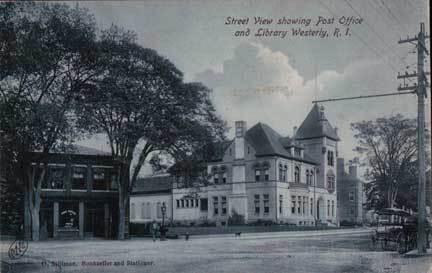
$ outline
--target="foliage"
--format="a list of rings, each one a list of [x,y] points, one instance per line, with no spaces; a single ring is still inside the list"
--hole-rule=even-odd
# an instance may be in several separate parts
[[[406,118],[399,114],[388,118],[379,118],[374,121],[364,121],[352,124],[352,128],[355,133],[355,137],[360,145],[356,150],[367,160],[367,165],[370,171],[366,172],[366,177],[370,182],[365,184],[367,199],[367,207],[377,209],[385,207],[404,206],[415,208],[415,194],[406,194],[407,189],[413,192],[412,186],[415,184],[417,170],[416,157],[417,153],[416,128],[416,120]]]
[[[11,173],[17,174],[16,182],[26,186],[33,219],[33,239],[38,241],[38,217],[40,202],[40,184],[46,170],[44,170],[37,181],[31,170],[29,152],[40,151],[45,155],[50,151],[63,148],[79,135],[80,130],[76,125],[73,114],[73,106],[75,94],[86,85],[93,76],[96,60],[92,57],[95,43],[95,26],[94,19],[86,10],[78,8],[71,8],[67,5],[57,4],[17,2],[0,3],[0,27],[1,31],[0,40],[0,127],[5,135],[2,139],[8,158],[8,168]],[[42,157],[40,163],[44,166]]]
[[[119,186],[120,202],[120,217],[125,214],[125,210],[129,200],[129,194],[135,185],[139,172],[151,153],[158,151],[163,151],[177,158],[185,158],[197,147],[201,147],[204,138],[217,138],[224,130],[224,124],[217,116],[209,97],[210,90],[198,83],[184,83],[182,73],[167,59],[159,55],[153,50],[144,48],[137,44],[135,34],[112,25],[108,30],[103,32],[100,42],[100,65],[104,71],[92,84],[79,95],[79,108],[80,116],[79,123],[93,132],[102,132],[107,135],[111,149],[112,155],[123,163],[122,173]],[[132,161],[137,152],[136,164],[132,165]],[[124,220],[120,219],[119,224],[123,224]],[[142,149],[139,143],[144,143]],[[119,232],[122,237],[122,232],[120,227]]]

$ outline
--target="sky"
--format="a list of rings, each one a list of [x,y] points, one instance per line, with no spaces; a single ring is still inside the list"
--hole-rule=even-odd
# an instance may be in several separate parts
[[[351,0],[229,1],[168,0],[164,1],[153,1],[79,2],[79,6],[88,8],[95,16],[99,29],[104,29],[114,24],[136,32],[139,44],[154,49],[161,55],[166,57],[183,72],[185,81],[200,81],[212,89],[212,99],[220,116],[232,127],[235,120],[245,120],[249,128],[259,121],[268,124],[283,136],[292,135],[294,126],[299,126],[312,107],[312,100],[397,92],[401,80],[396,79],[398,72],[416,71],[417,55],[415,45],[410,43],[398,44],[399,39],[419,33],[420,22],[425,22],[429,34],[429,7],[426,0],[375,0],[355,1]],[[416,98],[413,94],[379,98],[323,103],[328,120],[338,130],[341,141],[339,145],[339,154],[348,160],[358,156],[353,150],[356,144],[350,124],[362,120],[370,120],[399,113],[412,118],[416,117]],[[301,37],[292,35],[292,29],[327,31],[328,37],[321,38],[314,36]],[[107,150],[106,139],[102,136],[96,136],[80,143]],[[293,24],[277,25],[277,20],[283,18],[290,19],[311,19],[310,24]],[[277,36],[256,36],[260,28],[275,31],[288,31],[285,37]],[[254,20],[258,17],[274,20],[270,25],[257,25]],[[355,18],[357,23],[345,26],[340,23],[341,18]],[[336,27],[345,34],[347,27],[349,35],[333,36]],[[249,18],[247,24],[231,24],[233,19],[243,20]],[[249,36],[236,36],[237,31],[249,30]],[[429,95],[426,108],[431,108]],[[143,174],[149,174],[149,168],[145,168]],[[428,59],[425,67],[431,66]],[[234,136],[231,129],[229,136]]]

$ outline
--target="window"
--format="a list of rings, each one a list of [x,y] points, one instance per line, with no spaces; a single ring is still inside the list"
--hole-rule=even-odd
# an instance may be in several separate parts
[[[146,211],[145,215],[147,219],[151,219],[152,218],[151,211],[151,203],[149,202],[147,202],[146,207]]]
[[[327,161],[329,166],[334,166],[334,152],[329,150],[327,153]]]
[[[295,211],[296,205],[296,200],[295,202],[296,197],[295,196],[291,196],[292,203],[291,212],[293,214],[295,214],[296,210]]]
[[[195,199],[195,207],[199,207],[199,204],[198,199]]]
[[[287,180],[287,168],[288,170],[287,165],[284,165],[284,167],[282,181],[286,182]]]
[[[227,174],[225,171],[222,175],[222,183],[226,184],[225,183],[227,182]]]
[[[247,153],[250,154],[250,146],[248,146],[247,149]]]
[[[294,156],[301,157],[301,149],[300,148],[296,148],[294,150],[295,154],[296,155]]]
[[[335,212],[334,208],[335,210],[334,204],[334,200],[332,200],[331,203],[331,208],[332,216],[333,218],[335,216]]]
[[[279,164],[279,181],[283,181],[283,168],[282,164]]]
[[[352,192],[349,192],[349,201],[354,201],[354,192],[350,191]]]
[[[73,167],[72,182],[72,186],[71,184],[72,189],[78,189],[85,190],[87,187],[86,180],[87,168],[83,167]]]
[[[141,219],[145,219],[146,215],[145,214],[145,203],[141,203]]]
[[[117,182],[116,184],[117,177],[113,169],[107,168],[93,168],[93,190],[102,190],[107,191],[112,189],[117,186]]]
[[[269,169],[265,169],[264,172],[264,179],[265,181],[269,181]]]
[[[219,174],[218,173],[214,173],[213,176],[213,182],[216,184],[220,183],[219,182]]]
[[[310,215],[313,215],[313,198],[311,198],[310,201]]]
[[[282,214],[283,212],[283,195],[280,195],[279,198],[279,213]]]
[[[294,181],[295,183],[299,183],[300,181],[300,169],[297,165],[295,168],[294,177]]]
[[[327,216],[330,216],[330,200],[327,200]]]
[[[313,171],[311,169],[310,174],[310,181],[311,181],[310,185],[313,186],[315,185],[315,176]]]
[[[302,205],[301,196],[298,196],[298,204],[297,211],[298,209],[297,213],[300,214],[301,214],[301,209]]]
[[[65,177],[65,169],[64,167],[52,166],[49,167],[48,184],[48,188],[55,189],[65,189],[64,179]]]
[[[162,218],[162,216],[161,203],[159,202],[157,202],[156,210],[157,210],[156,212],[157,218]]]
[[[227,200],[225,196],[222,196],[221,199],[222,210],[221,213],[222,215],[226,215],[227,213]]]
[[[203,198],[201,199],[200,200],[200,210],[203,211],[208,211],[208,200],[207,198]]]
[[[180,206],[180,201],[178,198],[176,201],[176,207],[179,208]]]
[[[327,186],[328,190],[333,191],[335,190],[335,176],[333,175],[328,175],[327,178]]]
[[[218,197],[213,197],[213,209],[214,215],[218,215],[219,213],[219,207],[218,209],[219,204]]]
[[[136,218],[135,209],[135,204],[133,203],[131,203],[131,218],[134,219]]]
[[[351,208],[350,210],[350,214],[353,215],[355,214],[355,212],[354,208]]]
[[[260,195],[254,195],[254,201],[255,211],[255,215],[259,215],[260,213]]]
[[[268,214],[269,212],[269,194],[263,194],[264,211],[264,214]]]
[[[184,208],[184,204],[185,206],[184,202],[185,203],[184,201],[186,200],[182,199],[181,200],[181,207]]]
[[[302,212],[305,216],[307,212],[306,209],[307,201],[306,197],[303,197],[303,208]]]
[[[256,169],[255,172],[255,181],[260,181],[260,170]]]

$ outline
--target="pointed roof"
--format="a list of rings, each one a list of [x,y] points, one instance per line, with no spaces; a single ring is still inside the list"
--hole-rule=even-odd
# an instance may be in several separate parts
[[[303,158],[300,158],[290,154],[285,148],[288,143],[292,147],[291,138],[283,137],[268,125],[260,122],[255,125],[247,131],[245,135],[245,140],[254,148],[256,157],[263,156],[275,155],[306,162],[314,164],[318,164],[315,161],[305,154]]]
[[[324,108],[322,106],[318,106],[318,104],[314,104],[312,109],[307,116],[297,131],[295,138],[298,139],[306,139],[327,137],[338,142],[340,139],[337,134],[336,131],[331,125],[325,116],[324,112]]]

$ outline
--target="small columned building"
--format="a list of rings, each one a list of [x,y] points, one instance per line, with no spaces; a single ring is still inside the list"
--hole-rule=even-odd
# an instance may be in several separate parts
[[[94,149],[75,145],[66,152],[58,153],[49,153],[47,157],[43,158],[41,153],[35,152],[31,154],[32,166],[36,175],[40,173],[41,163],[46,164],[46,172],[41,186],[41,201],[39,217],[41,239],[53,238],[58,239],[81,239],[90,237],[113,238],[117,237],[118,209],[118,191],[119,165],[110,154]],[[25,217],[26,233],[30,232],[31,226],[28,202],[25,206]]]

